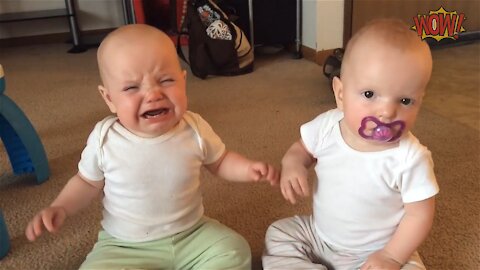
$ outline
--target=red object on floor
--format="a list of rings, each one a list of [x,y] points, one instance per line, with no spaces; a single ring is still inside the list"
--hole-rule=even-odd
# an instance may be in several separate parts
[[[133,5],[135,17],[137,23],[142,23],[151,25],[163,30],[168,33],[175,45],[177,42],[177,35],[172,34],[181,28],[182,16],[184,16],[183,11],[187,9],[182,6],[187,2],[183,0],[176,0],[176,23],[174,31],[171,31],[174,29],[164,29],[167,28],[172,28],[172,26],[167,26],[171,21],[169,17],[170,7],[169,8],[170,2],[169,0],[133,0]],[[182,37],[180,41],[182,45],[188,45],[188,38]]]

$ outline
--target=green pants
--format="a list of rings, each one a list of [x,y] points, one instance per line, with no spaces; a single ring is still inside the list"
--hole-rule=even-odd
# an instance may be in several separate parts
[[[157,240],[145,242],[135,243],[122,241],[113,237],[103,230],[99,232],[98,240],[93,249],[79,269],[186,269],[210,269],[214,270],[223,269],[251,269],[251,252],[247,241],[240,235],[231,229],[215,220],[203,217],[198,223],[188,230],[174,235]]]

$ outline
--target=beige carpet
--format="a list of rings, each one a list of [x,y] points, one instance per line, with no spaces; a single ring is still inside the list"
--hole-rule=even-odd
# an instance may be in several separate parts
[[[80,153],[94,124],[109,112],[95,89],[99,81],[95,59],[96,50],[92,49],[82,54],[67,54],[68,44],[51,44],[11,48],[0,48],[0,63],[4,66],[7,83],[7,94],[19,105],[28,116],[40,135],[47,153],[51,170],[51,178],[42,185],[35,185],[32,175],[13,176],[4,149],[0,147],[0,207],[3,211],[10,232],[12,247],[8,256],[0,261],[0,269],[77,269],[95,241],[100,219],[100,206],[98,202],[70,220],[58,235],[48,235],[33,243],[27,241],[23,233],[26,223],[39,210],[51,202],[72,174],[76,172]],[[433,231],[419,251],[429,269],[480,270],[480,202],[479,198],[480,152],[480,43],[434,50],[434,73],[423,108],[414,131],[421,141],[431,149],[436,163],[436,172],[441,189]],[[188,82],[189,108],[208,120],[230,149],[235,150],[255,159],[263,159],[278,165],[283,153],[299,135],[298,130],[300,124],[311,119],[319,113],[335,106],[327,80],[322,73],[322,67],[303,59],[292,59],[288,53],[257,57],[255,71],[249,75],[227,78],[213,78],[203,81],[189,75]],[[294,207],[283,200],[278,189],[273,189],[267,184],[234,184],[216,178],[204,171],[203,187],[207,215],[217,219],[243,234],[251,245],[254,258],[254,269],[259,269],[264,233],[268,225],[275,220],[295,214],[309,214],[311,202],[307,199]]]

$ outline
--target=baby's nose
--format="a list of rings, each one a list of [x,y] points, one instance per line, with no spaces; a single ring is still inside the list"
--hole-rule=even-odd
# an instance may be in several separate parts
[[[162,91],[161,87],[155,86],[153,87],[152,87],[147,90],[146,97],[147,102],[153,102],[161,100],[165,98],[165,96],[163,90]]]
[[[392,102],[384,102],[379,108],[377,115],[377,118],[383,121],[395,119],[397,111],[397,105]]]

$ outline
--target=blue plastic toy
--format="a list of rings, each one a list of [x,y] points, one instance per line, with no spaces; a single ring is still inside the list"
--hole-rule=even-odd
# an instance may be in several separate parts
[[[4,95],[6,83],[2,66],[0,64],[0,136],[3,142],[9,158],[14,174],[35,173],[38,184],[42,183],[48,179],[49,173],[48,161],[46,157],[45,151],[39,137],[31,123],[19,107],[8,97]]]
[[[28,119],[19,107],[11,99],[4,95],[6,85],[3,68],[0,64],[0,135],[9,158],[14,174],[35,173],[38,184],[42,183],[48,179],[49,173],[48,161],[42,144],[38,135]],[[6,256],[10,248],[10,244],[8,230],[0,209],[0,259]]]
[[[7,228],[1,211],[0,212],[0,259],[1,259],[7,255],[10,248],[9,236]]]

